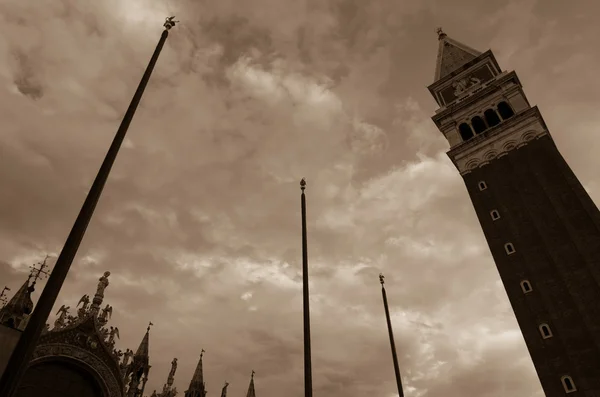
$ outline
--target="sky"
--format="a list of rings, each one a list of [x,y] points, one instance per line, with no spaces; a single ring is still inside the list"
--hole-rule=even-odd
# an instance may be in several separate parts
[[[510,0],[505,2],[409,0],[127,0],[39,0],[35,2],[4,0],[0,4],[0,283],[16,290],[28,274],[29,266],[47,255],[58,255],[157,42],[166,15],[176,15],[181,24],[172,29],[50,320],[63,303],[74,307],[82,294],[93,294],[102,272],[111,271],[104,301],[115,308],[110,324],[119,328],[118,349],[136,349],[151,320],[149,393],[165,384],[173,356],[179,358],[175,384],[181,392],[187,389],[202,348],[208,396],[218,395],[225,380],[230,383],[228,396],[244,396],[253,369],[258,397],[303,396],[303,355],[300,208],[300,178],[307,178],[308,231],[314,396],[335,397],[393,397],[397,394],[378,276],[384,273],[406,397],[458,397],[543,396],[539,382],[460,175],[446,155],[449,145],[430,119],[437,107],[426,87],[433,82],[437,44],[436,28],[441,25],[449,36],[479,50],[492,49],[503,69],[517,71],[530,102],[538,105],[559,148],[594,200],[600,203],[600,134],[600,82],[595,75],[600,56],[596,15],[600,6],[590,0]],[[37,299],[43,285],[41,281],[33,297]]]

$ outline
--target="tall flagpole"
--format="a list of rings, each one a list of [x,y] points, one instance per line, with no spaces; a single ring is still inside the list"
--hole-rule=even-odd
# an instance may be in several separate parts
[[[379,277],[382,288],[382,294],[386,317],[389,336],[396,379],[399,397],[404,397],[404,396],[397,355],[393,334],[392,326],[389,311],[386,292],[384,284],[384,278],[383,274],[380,274]]]
[[[103,162],[72,228],[29,321],[13,351],[0,380],[0,397],[13,397],[26,370],[34,350],[66,277],[83,238],[119,150],[151,75],[171,28],[175,26],[174,17],[168,17],[164,24],[165,29],[162,33],[159,41],[134,95],[126,112]]]
[[[302,244],[303,266],[303,308],[304,330],[304,371],[305,397],[312,397],[312,375],[311,352],[310,323],[309,298],[308,260],[307,239],[306,212],[306,203],[305,192],[306,182],[303,178],[300,183],[302,193],[301,194],[302,229]]]

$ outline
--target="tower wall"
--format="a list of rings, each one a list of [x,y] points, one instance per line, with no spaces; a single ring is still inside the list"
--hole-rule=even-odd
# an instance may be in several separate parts
[[[578,390],[573,395],[598,396],[600,392],[600,282],[599,262],[600,256],[600,213],[557,149],[550,135],[544,135],[480,168],[475,169],[463,176],[465,183],[513,309],[547,397],[564,396],[565,392],[560,380],[563,375],[572,376]],[[553,336],[544,340],[539,328],[540,324],[548,324]],[[524,280],[529,281],[533,291],[525,293],[521,285]],[[504,248],[506,243],[514,244],[515,252],[509,255]],[[500,216],[496,221],[492,219],[491,210],[497,210]],[[481,191],[478,184],[483,181],[488,188]]]

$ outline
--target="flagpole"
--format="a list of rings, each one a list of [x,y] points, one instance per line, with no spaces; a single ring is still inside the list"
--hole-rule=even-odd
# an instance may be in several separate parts
[[[300,183],[302,193],[301,194],[302,229],[302,248],[303,270],[303,308],[304,330],[304,371],[305,397],[312,397],[312,375],[311,352],[310,323],[309,298],[308,258],[307,241],[306,210],[306,201],[305,192],[306,182],[303,178]]]
[[[387,296],[384,284],[384,278],[383,274],[380,274],[379,277],[382,288],[382,294],[388,329],[393,361],[395,374],[399,397],[404,397],[403,389],[401,379],[396,349],[394,339],[393,332],[389,310],[388,305]]]
[[[13,351],[0,380],[0,397],[13,397],[18,388],[45,325],[83,238],[119,150],[135,113],[170,30],[175,24],[174,17],[168,17],[164,24],[165,28],[158,43],[109,149],[71,230],[28,323],[18,341]]]

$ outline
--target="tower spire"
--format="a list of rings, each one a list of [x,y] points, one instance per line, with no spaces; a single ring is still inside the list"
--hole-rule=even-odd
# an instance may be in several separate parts
[[[224,387],[222,389],[221,397],[227,397],[227,390],[229,383],[227,382],[225,382]]]
[[[307,239],[306,212],[306,199],[305,194],[306,182],[304,178],[300,181],[301,193],[301,206],[302,228],[302,248],[303,270],[303,309],[304,331],[304,369],[305,397],[312,397],[312,375],[311,352],[310,323],[309,296],[308,258]],[[253,388],[253,376],[252,378],[251,384]]]
[[[384,275],[380,273],[379,278],[381,284],[383,301],[387,323],[388,330],[393,361],[395,374],[399,397],[404,397],[404,396],[397,355],[393,334],[392,326],[389,311],[388,305],[387,296],[384,283]]]
[[[256,397],[254,382],[254,378],[255,372],[253,369],[251,373],[251,378],[246,397]]]
[[[6,325],[12,328],[18,329],[25,320],[27,316],[32,312],[34,305],[30,295],[34,289],[29,283],[31,279],[32,274],[31,272],[27,279],[10,300],[0,310],[0,324]],[[4,290],[9,290],[6,286]]]
[[[203,377],[203,355],[206,350],[202,349],[198,363],[188,389],[185,393],[185,397],[205,397],[206,395],[205,383]]]
[[[446,76],[452,72],[478,56],[482,53],[474,49],[449,37],[440,27],[436,30],[439,42],[434,80],[435,82]]]
[[[144,336],[134,356],[134,357],[139,356],[139,357],[148,358],[149,352],[149,333],[150,329],[153,324],[154,323],[150,322],[147,328],[147,331]]]
[[[168,37],[170,29],[175,26],[174,17],[168,17],[165,21],[163,31],[152,56],[128,107],[101,166],[69,234],[39,300],[34,312],[19,339],[12,353],[0,380],[0,395],[4,397],[12,397],[18,388],[22,377],[29,364],[39,338],[45,328],[46,323],[84,236],[109,175],[144,92],[163,47]]]
[[[126,397],[142,397],[148,377],[149,371],[151,367],[149,364],[149,335],[150,327],[154,324],[150,322],[147,328],[147,330],[136,352],[133,357],[132,361],[129,365],[125,377],[128,378],[131,374],[131,379],[129,383]]]

